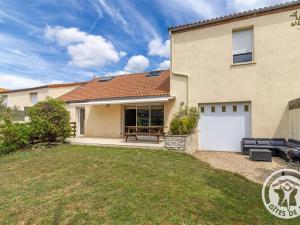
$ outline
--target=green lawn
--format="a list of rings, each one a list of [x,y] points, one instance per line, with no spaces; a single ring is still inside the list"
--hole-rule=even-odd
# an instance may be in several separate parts
[[[58,147],[41,151],[23,151],[0,157],[0,224],[122,224],[256,224],[260,225],[281,224],[300,224],[300,218],[288,221],[276,219],[265,210],[260,196],[261,186],[232,173],[215,170],[191,157],[179,153],[157,150],[127,149],[101,147],[77,146],[65,145]]]

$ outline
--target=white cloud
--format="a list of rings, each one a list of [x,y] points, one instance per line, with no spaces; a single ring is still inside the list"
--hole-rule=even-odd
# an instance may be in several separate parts
[[[105,0],[98,0],[103,9],[111,18],[114,22],[115,23],[120,23],[122,27],[126,32],[130,33],[128,26],[128,22],[127,21],[120,12],[117,8],[113,7],[113,5],[109,4],[107,4]]]
[[[66,28],[58,26],[54,27],[47,26],[44,33],[46,38],[53,40],[56,40],[58,43],[59,44],[63,46],[68,45],[74,43],[83,42],[87,35],[86,33],[81,31],[76,28],[72,27],[73,28]]]
[[[44,83],[35,79],[32,79],[24,77],[14,75],[6,74],[0,74],[0,87],[10,89],[15,89],[26,88],[31,87],[44,85]]]
[[[132,1],[116,0],[112,1],[102,0],[98,0],[99,5],[104,13],[109,16],[114,23],[121,29],[131,36],[135,40],[150,40],[159,36],[156,29],[155,25],[151,19],[147,17],[147,19],[135,5]]]
[[[169,58],[170,54],[170,40],[167,40],[163,43],[161,39],[162,38],[156,38],[158,39],[153,39],[153,40],[149,42],[148,48],[149,50],[148,54],[151,56],[158,56],[165,57]]]
[[[283,3],[287,2],[289,0],[227,0],[226,4],[229,9],[229,10],[240,11],[255,9],[267,6]]]
[[[45,37],[49,39],[55,40],[61,45],[66,46],[69,56],[71,57],[70,64],[82,68],[97,67],[101,68],[110,63],[116,63],[120,60],[120,56],[124,56],[125,52],[118,53],[115,49],[112,43],[99,35],[90,35],[75,28],[53,27],[55,28],[46,27],[45,32]]]
[[[104,75],[105,76],[114,76],[128,74],[130,73],[127,71],[121,70],[120,70],[113,72],[109,72]]]
[[[70,62],[71,64],[83,68],[96,67],[102,67],[111,62],[117,63],[120,59],[119,56],[111,42],[109,42],[105,39],[100,36],[89,35],[83,43],[68,46],[68,52],[72,59]]]
[[[135,55],[137,56],[132,56],[128,61],[125,67],[124,66],[125,71],[127,71],[131,73],[139,72],[143,72],[149,65],[149,60],[145,56],[139,55]]]
[[[168,18],[170,17],[178,24],[182,24],[197,20],[213,18],[219,15],[221,10],[220,5],[222,5],[222,1],[218,0],[182,0],[154,0],[159,4],[162,11]]]
[[[159,64],[159,68],[158,69],[162,70],[166,70],[170,68],[170,60],[165,60]]]
[[[122,50],[119,54],[121,58],[127,56],[127,53],[123,51]]]

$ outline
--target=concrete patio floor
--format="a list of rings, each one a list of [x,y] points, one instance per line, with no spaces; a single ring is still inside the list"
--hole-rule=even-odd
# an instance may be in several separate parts
[[[207,163],[211,166],[215,168],[225,170],[236,173],[240,174],[248,179],[258,183],[263,183],[270,174],[277,170],[287,168],[287,163],[282,159],[278,157],[273,157],[271,162],[267,162],[251,161],[248,156],[239,153],[217,152],[197,151],[193,154],[196,158]]]
[[[67,141],[72,144],[85,145],[106,146],[130,147],[135,148],[158,148],[160,149],[165,147],[163,139],[161,139],[159,143],[156,142],[156,138],[152,139],[147,137],[138,137],[138,138],[137,142],[134,138],[129,138],[127,143],[124,139],[118,138],[108,138],[88,137],[78,137],[74,138],[68,138]]]

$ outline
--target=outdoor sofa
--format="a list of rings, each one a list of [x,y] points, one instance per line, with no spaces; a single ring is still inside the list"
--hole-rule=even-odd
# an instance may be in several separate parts
[[[275,138],[271,139],[263,138],[243,138],[241,142],[241,150],[242,154],[247,155],[249,155],[249,149],[268,149],[272,151],[272,156],[277,156],[284,159],[284,160],[289,161],[289,159],[287,155],[287,150],[292,149],[290,148],[300,147],[300,141],[295,140],[291,139],[286,140],[282,138]]]

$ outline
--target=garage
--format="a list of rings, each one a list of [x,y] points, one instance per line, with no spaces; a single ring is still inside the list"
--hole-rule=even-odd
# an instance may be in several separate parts
[[[242,138],[251,136],[251,114],[250,103],[225,103],[223,104],[203,104],[199,105],[200,110],[201,114],[201,118],[198,125],[199,133],[199,150],[216,151],[227,151],[240,152],[240,143]]]

